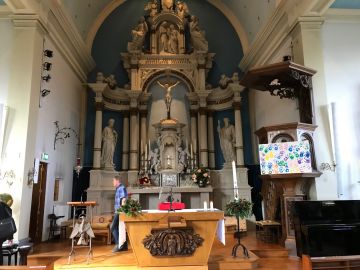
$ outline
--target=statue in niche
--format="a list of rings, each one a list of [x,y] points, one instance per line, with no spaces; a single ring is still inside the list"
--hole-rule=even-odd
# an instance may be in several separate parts
[[[106,78],[105,78],[103,82],[107,83],[110,89],[115,89],[117,85],[117,82],[114,75],[112,73],[111,75]]]
[[[156,148],[152,151],[151,149],[148,158],[150,161],[150,172],[153,172],[154,174],[158,174],[160,163],[160,157],[159,150],[160,149]]]
[[[171,24],[168,29],[168,41],[168,52],[173,54],[177,54],[179,52],[178,47],[178,42],[179,32],[175,27],[173,24]]]
[[[174,1],[172,0],[163,0],[161,1],[162,5],[162,10],[168,12],[172,11],[173,9]]]
[[[235,147],[235,142],[236,138],[235,133],[235,129],[234,125],[230,124],[229,119],[230,118],[225,118],[223,119],[224,125],[223,129],[220,126],[220,121],[218,121],[217,132],[218,130],[220,140],[220,144],[224,159],[225,159],[225,163],[231,163],[232,161],[236,161]]]
[[[139,21],[137,26],[132,30],[132,36],[131,49],[134,50],[141,50],[143,46],[146,34],[148,31],[148,27],[144,17],[141,17]]]
[[[157,0],[153,0],[149,2],[145,5],[145,6],[144,10],[149,12],[150,17],[153,18],[158,12]]]
[[[115,120],[111,118],[108,122],[108,126],[107,126],[103,129],[102,136],[102,152],[101,157],[102,165],[107,168],[112,168],[114,167],[113,156],[114,158],[114,153],[117,142],[118,135],[114,128]]]
[[[159,48],[159,53],[163,53],[168,51],[168,40],[167,27],[167,23],[168,22],[164,21],[160,24],[158,32],[159,34],[159,42],[158,40]]]
[[[203,51],[207,52],[208,50],[208,43],[206,39],[205,38],[205,32],[200,30],[198,18],[195,16],[191,16],[190,24],[189,25],[191,38],[191,42],[193,47],[195,51]]]
[[[187,4],[183,1],[177,1],[176,6],[176,11],[178,16],[182,19],[184,19],[186,15],[187,13],[188,15],[189,11]]]
[[[163,88],[164,88],[166,92],[165,97],[165,102],[167,110],[167,118],[170,119],[170,109],[172,100],[171,91],[172,89],[180,83],[180,81],[176,81],[178,82],[172,84],[168,83],[165,83],[163,84],[159,82],[161,81],[157,81],[158,85],[159,85]]]
[[[178,171],[179,173],[186,172],[186,170],[188,166],[188,158],[190,155],[190,154],[186,148],[184,150],[181,146],[179,147],[178,148]]]

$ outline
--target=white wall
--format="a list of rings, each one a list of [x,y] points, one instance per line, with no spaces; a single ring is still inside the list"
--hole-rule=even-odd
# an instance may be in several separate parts
[[[51,90],[50,94],[41,100],[41,107],[39,111],[36,145],[35,156],[40,159],[42,153],[49,153],[44,215],[43,232],[43,239],[47,239],[49,224],[47,217],[52,211],[55,204],[55,214],[68,216],[69,208],[65,203],[71,200],[72,196],[73,170],[76,162],[77,152],[77,140],[72,132],[70,132],[70,138],[67,139],[63,145],[60,140],[56,144],[56,150],[54,150],[55,126],[53,121],[59,121],[59,128],[71,127],[79,134],[81,107],[81,92],[85,91],[80,81],[76,76],[68,64],[67,64],[51,41],[46,40],[45,44],[45,48],[54,51],[54,57],[48,60],[53,64],[52,70],[50,71],[51,79],[48,83],[43,83],[43,87]],[[53,203],[54,186],[55,178],[61,177],[60,185],[59,202]]]
[[[360,98],[360,51],[359,47],[360,41],[360,19],[352,21],[340,20],[329,20],[324,24],[322,32],[326,86],[329,103],[334,103],[336,111],[334,116],[335,120],[334,125],[335,130],[337,174],[339,184],[338,191],[342,194],[341,199],[360,199],[360,120],[360,108],[359,104]]]
[[[4,104],[7,99],[9,79],[9,74],[10,70],[9,69],[11,57],[13,37],[13,29],[11,21],[7,19],[0,18],[0,35],[1,39],[0,60],[0,104]]]

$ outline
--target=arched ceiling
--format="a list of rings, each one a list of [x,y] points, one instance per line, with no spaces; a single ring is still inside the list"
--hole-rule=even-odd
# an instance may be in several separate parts
[[[221,11],[229,20],[236,30],[242,43],[245,52],[254,39],[256,35],[265,24],[268,19],[273,13],[279,1],[280,0],[207,0],[213,5]],[[71,19],[73,20],[79,32],[84,39],[91,43],[95,34],[94,32],[98,27],[94,26],[94,24],[101,22],[101,16],[112,11],[115,8],[119,6],[126,1],[137,1],[135,0],[60,0],[61,3]],[[193,0],[189,0],[184,2],[189,2]],[[139,8],[143,8],[141,5]]]

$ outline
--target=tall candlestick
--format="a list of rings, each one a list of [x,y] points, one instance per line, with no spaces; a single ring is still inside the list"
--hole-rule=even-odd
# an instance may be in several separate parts
[[[233,178],[234,194],[235,199],[238,199],[238,190],[237,179],[236,168],[235,161],[232,161],[232,166]]]
[[[214,209],[213,205],[213,201],[210,201],[210,210],[213,210]]]
[[[207,210],[207,201],[204,201],[204,210]]]

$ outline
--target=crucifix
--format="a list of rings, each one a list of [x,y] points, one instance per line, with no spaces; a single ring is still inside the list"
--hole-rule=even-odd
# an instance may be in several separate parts
[[[180,81],[178,81],[174,83],[171,84],[168,79],[166,82],[162,83],[159,81],[157,81],[158,85],[159,85],[163,88],[164,88],[166,92],[165,97],[165,102],[167,109],[167,119],[170,119],[170,108],[172,100],[171,91],[172,89],[180,83]]]

